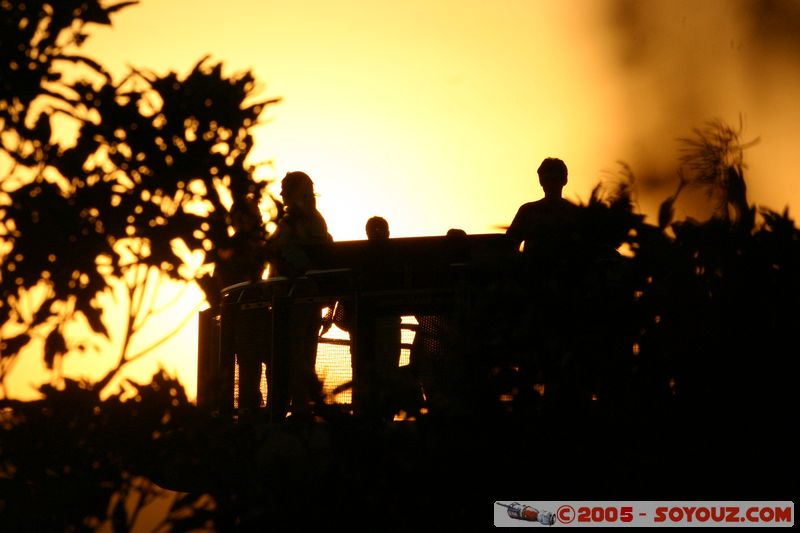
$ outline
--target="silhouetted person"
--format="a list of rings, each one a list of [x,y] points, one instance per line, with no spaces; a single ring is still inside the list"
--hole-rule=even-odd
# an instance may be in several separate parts
[[[266,234],[256,198],[246,197],[235,201],[230,210],[229,218],[234,234],[224,241],[218,244],[216,252],[216,262],[214,274],[217,278],[222,288],[243,282],[260,280],[266,263]]]
[[[523,249],[526,254],[539,253],[546,255],[572,254],[578,245],[578,207],[562,197],[562,190],[568,180],[568,171],[564,162],[556,158],[546,158],[541,164],[537,172],[545,195],[543,199],[521,205],[506,234],[518,245],[523,242]]]
[[[462,239],[468,236],[465,230],[458,228],[451,228],[445,233],[448,238],[458,239]]]
[[[353,355],[354,411],[358,414],[385,416],[392,416],[391,399],[395,386],[399,364],[401,337],[401,317],[395,313],[377,312],[371,308],[371,301],[363,300],[359,310],[359,324],[357,329],[356,350]],[[361,277],[362,288],[381,288],[396,274],[397,264],[391,258],[387,250],[390,234],[388,220],[378,216],[373,216],[366,223],[365,230],[369,243]]]
[[[596,302],[597,286],[589,282],[599,266],[594,262],[597,243],[592,242],[581,222],[583,213],[579,207],[561,197],[561,192],[567,181],[567,167],[560,159],[546,158],[538,169],[539,180],[545,194],[544,199],[522,205],[506,233],[514,242],[523,246],[521,276],[518,280],[517,290],[525,292],[528,301],[533,302],[531,328],[525,339],[526,358],[531,366],[525,370],[533,375],[540,372],[544,380],[559,385],[551,387],[552,397],[566,403],[577,401],[579,386],[575,368],[584,368],[602,347],[596,343],[592,346],[581,345],[578,339],[586,338],[586,331],[595,329],[596,319],[589,310],[601,316],[611,311]],[[580,361],[574,364],[564,364],[568,360]],[[572,360],[563,354],[571,354]]]
[[[281,183],[281,195],[284,206],[284,214],[278,221],[276,231],[269,238],[268,245],[271,252],[274,275],[286,277],[293,280],[292,295],[300,297],[308,295],[299,277],[315,266],[313,254],[309,252],[309,247],[333,242],[321,213],[317,209],[312,179],[304,172],[288,172]],[[288,311],[287,331],[275,333],[286,339],[284,346],[288,361],[288,395],[291,400],[291,410],[294,415],[305,416],[310,414],[312,404],[321,400],[321,388],[315,369],[316,354],[321,320],[321,305],[313,302],[292,301]],[[278,416],[287,406],[277,405]],[[280,398],[279,402],[284,403],[288,398]]]
[[[388,392],[388,384],[399,365],[400,345],[400,317],[395,314],[376,313],[369,298],[360,301],[357,316],[352,305],[340,303],[332,309],[325,318],[329,327],[332,323],[351,334],[351,352],[353,403],[354,412],[359,415],[372,415],[380,413]],[[364,225],[368,243],[364,249],[359,277],[360,287],[368,291],[383,288],[398,266],[387,251],[390,234],[388,221],[380,216],[372,216]]]
[[[444,398],[456,398],[456,390],[452,387],[448,387],[448,382],[457,382],[463,379],[459,362],[452,358],[458,337],[458,333],[453,313],[445,311],[435,314],[416,314],[417,327],[410,351],[409,362],[410,370],[424,390],[428,406],[435,412],[440,413],[449,410],[450,414],[458,410],[452,405],[448,405]],[[469,245],[467,232],[459,228],[452,228],[447,231],[444,244],[446,248],[446,260],[449,264],[460,263],[469,260]]]
[[[234,234],[218,245],[216,252],[216,262],[214,274],[219,290],[244,282],[256,282],[261,280],[266,263],[266,235],[257,200],[249,196],[235,200],[229,215]],[[269,343],[269,317],[263,309],[244,309],[239,306],[235,306],[228,310],[226,331],[231,333],[233,348],[239,367],[239,407],[241,411],[253,410],[259,407],[262,400],[260,390],[262,361],[266,363]]]
[[[316,206],[316,199],[311,178],[303,172],[296,171],[287,173],[281,183],[281,195],[285,209],[277,224],[277,230],[269,237],[269,246],[273,254],[272,262],[275,274],[280,276],[295,277],[303,274],[314,265],[306,247],[333,242],[328,232],[326,222]]]
[[[367,222],[365,226],[365,230],[368,240],[374,241],[377,240],[384,240],[390,238],[390,233],[388,221],[382,217],[378,216],[372,216]]]

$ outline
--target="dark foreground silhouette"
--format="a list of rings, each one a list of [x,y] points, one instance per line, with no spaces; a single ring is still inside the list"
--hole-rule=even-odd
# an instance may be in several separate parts
[[[108,517],[120,532],[136,518],[116,502],[117,493],[135,493],[137,475],[184,493],[168,518],[176,531],[206,526],[221,530],[332,524],[407,529],[491,524],[492,503],[499,498],[536,499],[794,500],[797,495],[793,397],[797,378],[794,351],[800,316],[794,303],[800,295],[800,234],[788,215],[764,211],[758,220],[713,218],[704,223],[672,222],[662,228],[645,224],[623,197],[604,203],[596,197],[576,210],[581,230],[614,248],[626,241],[634,255],[610,258],[592,248],[579,261],[543,262],[523,254],[497,261],[483,257],[464,268],[462,281],[470,286],[470,302],[452,316],[456,334],[452,347],[420,367],[416,376],[426,387],[425,399],[412,422],[350,415],[346,406],[316,405],[313,421],[273,423],[260,417],[236,421],[188,405],[179,384],[161,375],[125,403],[114,397],[101,404],[72,381],[64,392],[46,388],[44,400],[26,403],[4,402],[0,522],[12,529],[59,530],[94,525]]]

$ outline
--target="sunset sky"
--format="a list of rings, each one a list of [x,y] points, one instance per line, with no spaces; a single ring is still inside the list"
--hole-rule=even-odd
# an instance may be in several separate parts
[[[746,139],[760,137],[763,141],[749,153],[754,200],[780,208],[797,192],[792,152],[800,136],[800,103],[795,96],[800,82],[800,37],[792,35],[789,17],[800,18],[797,2],[675,1],[414,0],[402,2],[304,0],[285,2],[186,0],[146,0],[115,15],[113,28],[94,31],[85,52],[121,74],[128,65],[160,72],[174,70],[185,74],[204,54],[223,62],[231,72],[251,69],[263,85],[261,94],[285,99],[268,112],[269,122],[259,129],[254,160],[274,160],[276,177],[295,169],[308,171],[317,184],[320,207],[335,239],[362,238],[365,219],[376,213],[387,217],[396,236],[439,234],[454,226],[473,232],[489,232],[510,221],[520,203],[540,195],[534,171],[544,156],[559,156],[569,164],[571,181],[564,193],[574,199],[586,199],[593,185],[623,159],[643,178],[673,178],[679,138],[715,116],[736,125],[742,114]],[[756,4],[784,6],[782,13],[754,14]]]
[[[261,84],[261,96],[284,98],[267,111],[265,125],[258,127],[253,161],[272,160],[271,176],[280,177],[288,170],[305,170],[316,182],[319,207],[335,240],[362,238],[365,220],[375,214],[388,218],[393,236],[438,235],[456,226],[470,233],[495,232],[510,222],[520,204],[541,196],[534,172],[544,156],[564,158],[571,174],[565,197],[585,201],[595,183],[613,176],[619,159],[629,163],[640,180],[639,205],[647,213],[673,190],[679,138],[715,116],[736,126],[742,116],[745,140],[762,139],[747,154],[750,201],[777,209],[800,204],[796,155],[800,130],[800,3],[788,1],[760,2],[741,0],[555,0],[409,0],[402,2],[351,0],[294,0],[290,2],[243,0],[145,0],[114,15],[112,29],[94,27],[83,51],[121,76],[129,66],[161,73],[171,69],[185,75],[203,55],[224,63],[229,73],[251,69]],[[133,370],[150,376],[158,361],[180,375],[193,397],[195,384],[194,324],[181,337]]]

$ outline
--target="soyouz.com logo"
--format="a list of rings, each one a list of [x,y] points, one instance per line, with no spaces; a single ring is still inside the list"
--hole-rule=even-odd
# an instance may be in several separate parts
[[[494,506],[494,525],[500,527],[541,526],[584,527],[626,527],[630,526],[647,527],[674,526],[742,527],[792,527],[794,523],[794,503],[790,501],[648,501],[631,502],[559,501],[498,502]]]

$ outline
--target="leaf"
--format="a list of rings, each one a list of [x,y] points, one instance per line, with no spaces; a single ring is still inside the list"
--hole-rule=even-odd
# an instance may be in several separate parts
[[[171,527],[171,531],[198,531],[207,530],[209,522],[212,522],[215,517],[214,513],[205,509],[191,509],[191,514],[187,517],[182,516],[174,518],[170,517],[167,522]]]
[[[133,0],[131,1],[126,1],[118,3],[108,7],[105,9],[106,13],[110,14],[115,12],[119,10],[131,6],[136,5],[140,2],[137,0]]]
[[[48,370],[52,370],[53,368],[56,357],[62,356],[67,352],[67,348],[65,340],[58,327],[50,332],[45,340],[44,355],[44,361]]]
[[[53,315],[51,308],[52,304],[58,299],[55,297],[51,297],[44,302],[43,302],[39,308],[36,312],[33,318],[31,326],[35,326],[40,324],[46,321],[49,317]]]
[[[107,70],[103,66],[93,59],[80,55],[64,54],[60,54],[53,57],[54,60],[60,60],[69,61],[76,64],[81,63],[88,66],[97,72],[103,75],[106,79],[110,80],[111,78]]]
[[[109,334],[107,328],[102,320],[102,310],[97,308],[93,305],[87,303],[78,305],[78,310],[85,316],[90,327],[93,331],[104,336],[104,337],[109,338]]]
[[[38,118],[34,126],[30,131],[33,140],[41,142],[43,144],[49,144],[52,134],[52,129],[49,115],[45,113],[41,113]]]
[[[79,12],[78,17],[84,21],[94,23],[106,25],[110,25],[111,21],[107,10],[100,4],[98,0],[95,0],[91,3],[83,3],[81,12]]]
[[[30,335],[26,333],[22,333],[13,337],[6,339],[0,341],[0,359],[14,356],[19,352],[21,348],[27,344],[31,339]]]
[[[675,197],[673,196],[664,201],[659,208],[658,221],[659,228],[663,230],[668,226],[673,219],[674,215],[674,205]]]
[[[206,496],[205,492],[199,491],[185,494],[179,496],[174,502],[172,508],[173,510],[185,508],[192,509],[197,502],[202,498]]]
[[[115,533],[118,532],[127,532],[130,530],[128,522],[128,516],[125,507],[125,497],[120,497],[113,509],[112,519],[113,529]]]

